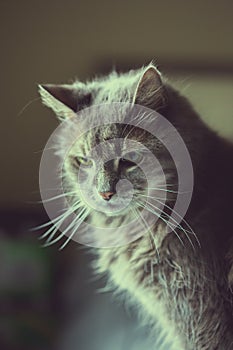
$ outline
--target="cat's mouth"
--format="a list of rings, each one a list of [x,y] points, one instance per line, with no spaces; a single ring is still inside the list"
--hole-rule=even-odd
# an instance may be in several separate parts
[[[115,199],[114,197],[110,199],[112,200],[107,201],[101,200],[101,202],[99,206],[99,210],[103,211],[105,215],[110,216],[118,216],[127,214],[135,205],[134,201],[130,200],[126,197],[127,198],[120,198],[120,199],[116,197]]]
[[[117,217],[121,216],[130,215],[137,211],[141,211],[142,209],[139,204],[140,202],[140,195],[145,195],[145,191],[141,191],[133,189],[124,193],[114,193],[108,198],[105,197],[111,192],[106,192],[106,196],[103,196],[103,193],[100,194],[96,191],[90,190],[92,191],[88,191],[82,192],[85,194],[81,198],[83,206],[91,211],[95,211],[103,214],[108,217]],[[80,199],[80,192],[79,197]]]
[[[130,216],[143,210],[143,208],[141,205],[138,195],[134,194],[132,197],[128,196],[126,196],[119,198],[113,196],[110,200],[106,201],[102,199],[100,199],[98,207],[98,210],[105,214],[107,216],[114,217],[125,216],[129,215]]]
[[[132,203],[123,208],[120,208],[120,209],[113,206],[109,206],[105,208],[103,208],[102,212],[107,216],[111,217],[115,217],[124,216],[132,212],[133,204],[132,206]]]

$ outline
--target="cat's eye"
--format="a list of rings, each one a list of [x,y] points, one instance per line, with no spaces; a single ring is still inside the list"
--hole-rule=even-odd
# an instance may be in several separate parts
[[[142,161],[143,155],[139,152],[135,151],[131,151],[124,154],[124,155],[121,159],[122,161],[131,162],[136,164],[140,163],[141,159]]]
[[[78,165],[82,164],[81,165],[89,167],[93,165],[93,163],[92,159],[85,157],[77,156],[76,155],[75,160]]]

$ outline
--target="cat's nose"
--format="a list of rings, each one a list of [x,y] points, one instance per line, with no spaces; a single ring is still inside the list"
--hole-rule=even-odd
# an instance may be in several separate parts
[[[115,193],[116,192],[99,192],[100,196],[105,200],[110,200],[111,198]]]

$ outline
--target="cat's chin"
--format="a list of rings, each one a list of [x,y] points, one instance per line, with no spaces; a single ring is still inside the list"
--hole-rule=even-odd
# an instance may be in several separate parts
[[[114,212],[116,213],[110,212],[112,213],[104,212],[104,215],[108,217],[109,218],[118,218],[122,216],[127,216],[127,214],[130,215],[129,212],[129,210],[121,210],[123,211]]]
[[[123,216],[128,216],[130,217],[135,216],[132,209],[136,207],[135,206],[129,205],[124,208],[120,210],[115,210],[111,211],[105,210],[101,211],[103,212],[105,216],[109,217],[113,217],[115,218]]]

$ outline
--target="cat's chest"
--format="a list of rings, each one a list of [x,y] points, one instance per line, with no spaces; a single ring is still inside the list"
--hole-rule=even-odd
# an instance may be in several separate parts
[[[97,264],[97,270],[100,272],[108,272],[113,283],[121,289],[126,290],[130,290],[136,293],[142,288],[150,287],[150,290],[159,295],[161,294],[163,288],[167,288],[166,284],[171,280],[175,280],[177,284],[183,284],[183,273],[182,268],[179,263],[174,257],[169,246],[169,240],[173,240],[173,238],[168,236],[173,233],[167,234],[163,227],[164,226],[159,226],[154,234],[153,240],[151,235],[146,235],[139,240],[132,243],[128,246],[111,249],[104,249],[99,251],[99,258]],[[168,243],[164,244],[166,240]]]

